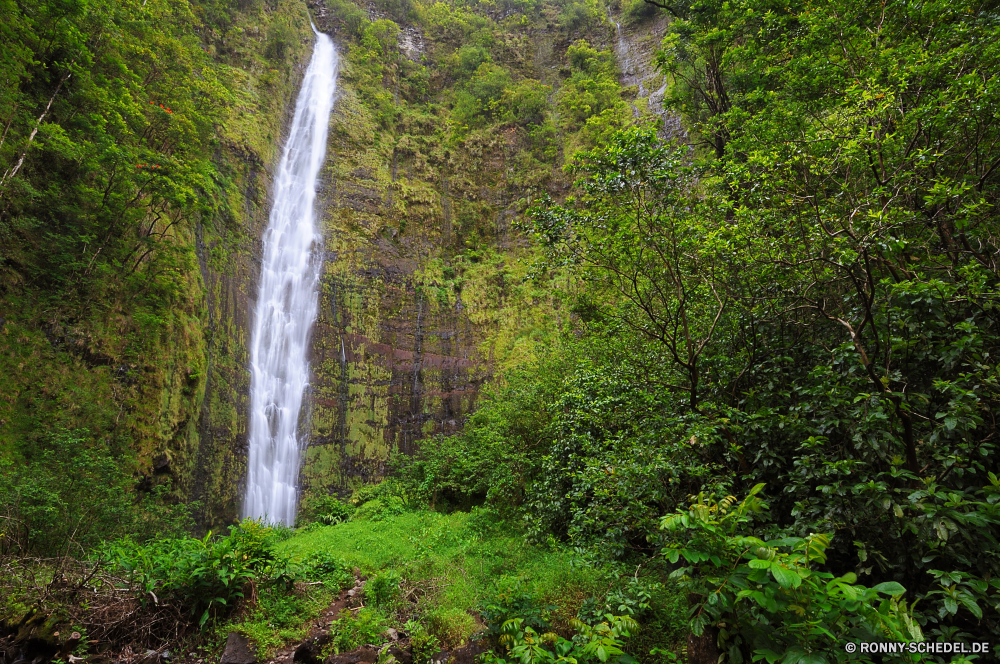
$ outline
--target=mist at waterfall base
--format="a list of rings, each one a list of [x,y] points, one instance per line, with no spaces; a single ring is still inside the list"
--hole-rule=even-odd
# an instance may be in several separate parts
[[[310,331],[317,316],[318,300],[317,286],[321,257],[313,245],[320,240],[315,221],[315,205],[318,176],[325,157],[328,125],[335,92],[338,56],[331,39],[313,28],[316,38],[313,53],[297,99],[292,126],[274,180],[273,206],[263,241],[264,247],[258,297],[251,336],[250,363],[251,376],[248,471],[243,516],[288,525],[294,524],[297,505],[297,483],[303,445],[298,435],[299,418],[309,375],[308,346]]]

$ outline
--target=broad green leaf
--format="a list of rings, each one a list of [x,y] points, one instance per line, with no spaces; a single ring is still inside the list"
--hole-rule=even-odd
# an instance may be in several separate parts
[[[801,584],[801,578],[797,572],[779,564],[772,564],[770,570],[775,579],[782,588],[798,588]]]
[[[879,583],[871,589],[877,592],[894,596],[905,594],[906,590],[901,584],[893,581]]]

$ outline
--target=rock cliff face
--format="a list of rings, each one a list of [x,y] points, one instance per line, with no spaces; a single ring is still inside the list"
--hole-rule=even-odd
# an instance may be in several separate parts
[[[414,453],[419,441],[458,431],[474,407],[479,389],[493,372],[492,346],[498,329],[495,318],[505,307],[505,260],[487,266],[480,256],[484,247],[500,256],[516,253],[520,244],[512,238],[510,224],[523,193],[508,178],[508,164],[523,148],[514,135],[482,136],[445,148],[439,118],[423,116],[384,129],[362,97],[367,92],[350,56],[351,41],[341,37],[343,71],[332,121],[324,198],[324,267],[319,316],[313,340],[311,409],[308,422],[309,446],[303,471],[304,487],[316,491],[340,490],[382,474],[391,455]],[[400,57],[419,62],[435,44],[419,25],[402,25],[396,42]],[[392,91],[395,106],[405,114],[406,91],[400,95],[400,80],[386,76],[381,87]],[[336,24],[322,3],[314,5],[314,14],[336,32]],[[378,11],[370,7],[369,19],[380,19]]]
[[[274,162],[273,156],[267,164],[255,154],[247,154],[242,165],[245,232],[224,266],[213,265],[208,257],[217,243],[198,236],[199,266],[205,290],[206,366],[205,392],[197,416],[198,445],[194,460],[189,495],[203,504],[202,523],[206,528],[237,518],[243,482],[245,478],[249,392],[249,333],[260,269],[261,237],[268,218],[268,194]]]
[[[512,222],[530,201],[545,193],[561,195],[569,186],[561,152],[525,177],[523,166],[531,149],[525,131],[512,128],[491,133],[470,131],[462,140],[443,141],[449,133],[440,117],[418,115],[403,63],[386,70],[374,87],[391,94],[397,119],[388,130],[372,110],[372,82],[364,78],[351,51],[357,44],[347,36],[338,17],[320,0],[310,5],[320,27],[338,35],[342,66],[338,98],[332,118],[323,198],[324,266],[319,317],[313,337],[311,407],[303,426],[309,437],[302,477],[306,492],[343,490],[382,474],[393,454],[409,454],[438,435],[456,433],[475,406],[480,389],[499,366],[532,356],[528,348],[560,328],[569,316],[562,306],[560,284],[534,291],[524,278],[530,258],[529,241],[512,229]],[[554,102],[568,45],[585,36],[597,48],[617,48],[625,85],[633,86],[636,116],[662,112],[663,83],[651,61],[662,26],[659,18],[616,31],[600,19],[586,33],[561,30],[546,14],[530,25],[505,28],[511,66],[523,76],[551,85],[550,102]],[[401,60],[425,63],[431,95],[455,84],[435,64],[458,47],[423,25],[401,22],[395,45]],[[369,20],[384,18],[375,5],[368,5]]]
[[[424,153],[432,137],[411,134],[401,137],[380,131],[359,98],[349,72],[345,70],[332,121],[323,222],[325,257],[319,316],[314,334],[312,365],[314,374],[309,422],[309,446],[303,476],[309,487],[340,488],[381,475],[392,453],[412,454],[421,438],[456,432],[474,405],[478,389],[492,370],[481,349],[488,332],[473,322],[462,298],[460,276],[447,263],[456,243],[456,212],[462,213],[468,181],[456,184],[448,168],[448,154]],[[502,176],[494,171],[481,194],[490,215],[503,216]],[[412,50],[422,39],[412,27],[401,35]]]
[[[622,84],[633,98],[633,110],[636,117],[646,115],[661,119],[664,135],[680,136],[683,132],[679,116],[664,109],[664,97],[668,90],[668,83],[665,76],[656,67],[655,56],[670,19],[666,12],[657,12],[650,7],[640,16],[609,16],[614,26],[613,48],[620,70]]]
[[[294,109],[295,96],[310,54],[311,36],[305,7],[297,1],[282,6],[280,10],[292,17],[294,45],[288,55],[289,69],[282,85],[273,91],[278,94],[265,108],[249,109],[263,128],[258,137],[267,141],[235,140],[218,153],[218,164],[236,183],[238,230],[223,237],[202,225],[197,228],[196,249],[204,296],[202,322],[204,338],[203,397],[192,415],[193,425],[189,437],[188,467],[172,472],[183,495],[202,504],[198,520],[202,529],[218,528],[238,518],[246,476],[247,428],[249,405],[249,337],[261,266],[262,236],[268,222],[272,177]]]
[[[213,134],[215,172],[224,201],[216,218],[191,218],[162,249],[174,257],[171,298],[157,317],[139,311],[128,301],[75,303],[64,312],[45,307],[44,294],[2,272],[0,309],[0,456],[28,448],[56,428],[81,429],[127,453],[141,488],[169,484],[175,501],[200,501],[202,527],[217,530],[238,516],[245,481],[249,382],[248,338],[260,269],[260,239],[268,219],[271,175],[311,43],[309,15],[338,41],[342,66],[321,193],[324,262],[319,315],[312,340],[312,385],[302,429],[309,442],[302,478],[306,492],[334,492],[383,474],[393,454],[410,454],[435,436],[457,432],[476,405],[481,389],[498,370],[527,361],[558,340],[568,320],[569,280],[531,273],[536,251],[513,224],[533,199],[568,192],[571,177],[562,170],[570,146],[582,146],[580,128],[562,126],[556,106],[568,71],[567,47],[584,37],[597,49],[609,49],[638,32],[616,33],[603,14],[591,14],[579,25],[555,3],[542,3],[527,16],[496,6],[378,0],[368,4],[337,0],[339,16],[321,2],[272,0],[239,4],[228,31],[202,35],[201,49],[224,67],[234,91]],[[456,108],[483,64],[494,64],[506,82],[500,87],[535,91],[538,108],[531,120],[482,120],[487,110],[460,119]],[[638,115],[643,112],[644,81],[634,96]],[[637,66],[649,68],[646,46]]]

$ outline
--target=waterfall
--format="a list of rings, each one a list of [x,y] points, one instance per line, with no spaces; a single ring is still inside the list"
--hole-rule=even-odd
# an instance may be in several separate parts
[[[251,375],[248,473],[243,515],[292,526],[297,508],[297,482],[303,445],[298,435],[299,417],[309,374],[308,351],[309,334],[318,310],[317,286],[322,255],[313,246],[320,239],[314,218],[318,174],[324,161],[329,120],[336,84],[337,54],[330,37],[313,29],[317,40],[297,98],[292,127],[275,176],[273,205],[263,243],[263,259],[250,349]]]

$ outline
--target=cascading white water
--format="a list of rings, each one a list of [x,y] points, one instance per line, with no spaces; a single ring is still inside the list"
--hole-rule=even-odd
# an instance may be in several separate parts
[[[264,252],[254,324],[251,336],[251,376],[248,474],[243,516],[289,525],[295,520],[301,445],[298,434],[299,417],[310,370],[307,355],[310,330],[317,316],[320,257],[312,245],[319,239],[314,218],[317,180],[325,155],[329,118],[334,99],[338,57],[331,39],[313,28],[317,41],[297,99],[292,127],[275,176],[273,205],[264,239]]]

